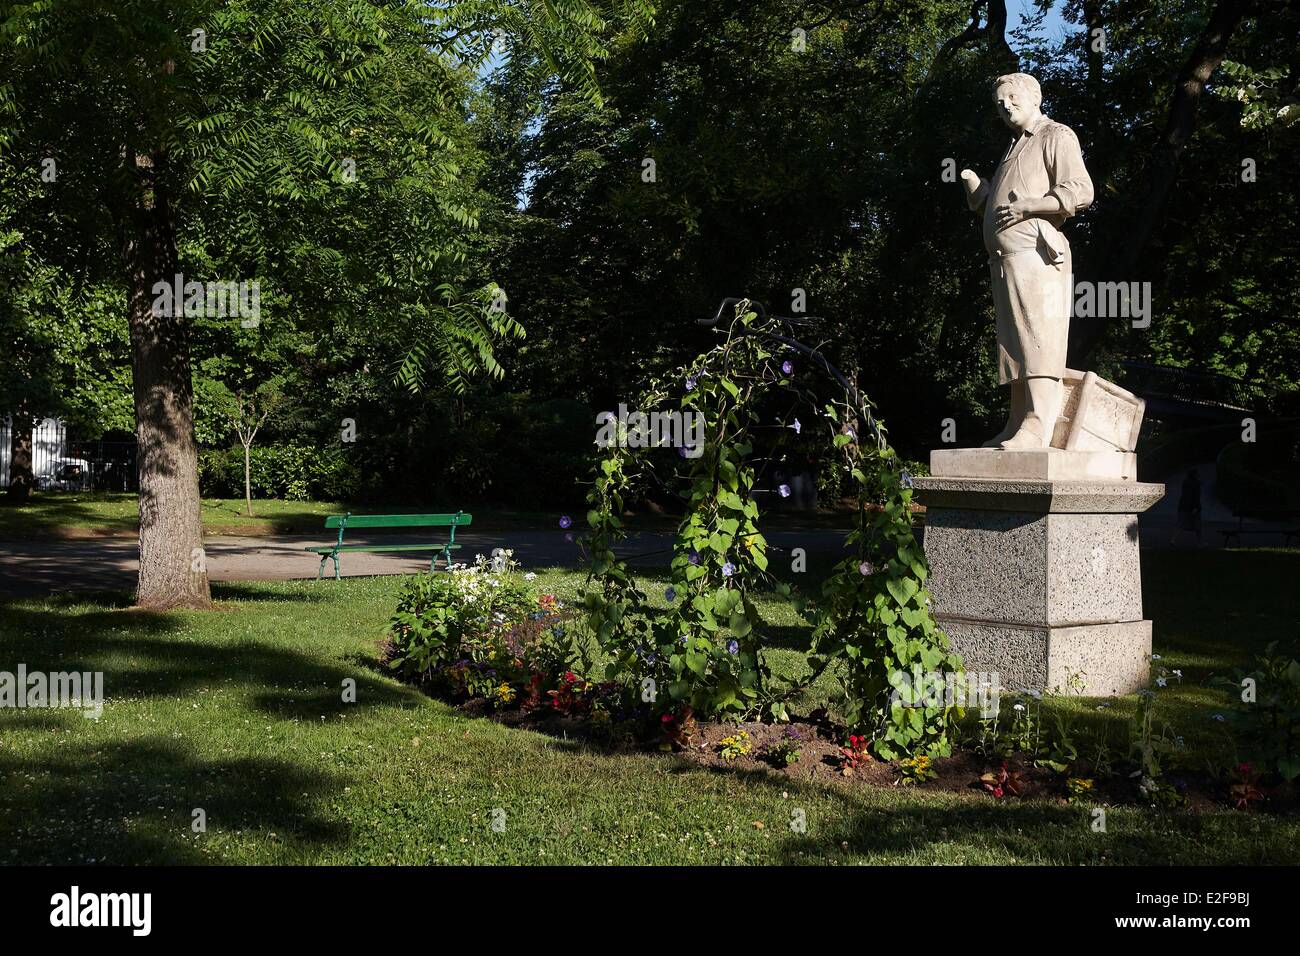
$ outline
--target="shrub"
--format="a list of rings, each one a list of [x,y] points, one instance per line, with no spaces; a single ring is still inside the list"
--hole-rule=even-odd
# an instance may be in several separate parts
[[[360,488],[362,471],[351,452],[339,447],[322,447],[294,442],[261,447],[255,446],[250,450],[250,486],[253,497],[289,500],[319,500],[342,501],[355,499]],[[202,451],[199,457],[201,492],[207,497],[242,498],[244,494],[244,460],[242,446],[228,449]]]
[[[1287,783],[1300,778],[1300,663],[1291,653],[1279,652],[1277,642],[1271,642],[1262,654],[1258,655],[1251,670],[1240,672],[1230,679],[1220,678],[1215,682],[1241,695],[1242,705],[1229,711],[1227,717],[1228,724],[1235,732],[1235,747],[1265,774],[1275,775]]]
[[[480,555],[475,566],[454,565],[446,574],[414,576],[406,585],[394,616],[384,656],[387,666],[406,679],[422,684],[454,699],[482,698],[497,706],[520,701],[525,707],[541,705],[549,697],[556,708],[570,713],[590,687],[570,671],[577,654],[566,629],[567,612],[552,594],[533,595],[518,573],[518,568],[507,552],[492,561]]]

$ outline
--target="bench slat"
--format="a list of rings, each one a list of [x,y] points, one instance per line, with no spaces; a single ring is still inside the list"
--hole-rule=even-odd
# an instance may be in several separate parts
[[[360,528],[463,526],[472,525],[472,515],[465,513],[458,514],[414,514],[392,515],[352,515],[346,517],[346,525],[347,529]],[[331,515],[326,518],[325,529],[337,529],[342,524],[345,516],[339,515]]]
[[[337,552],[362,551],[370,551],[377,552],[381,551],[432,550],[438,551],[459,549],[463,546],[456,544],[449,545],[440,543],[436,544],[429,544],[360,545],[344,545],[340,547],[328,546],[318,546],[306,547],[304,550],[321,554],[331,554]]]

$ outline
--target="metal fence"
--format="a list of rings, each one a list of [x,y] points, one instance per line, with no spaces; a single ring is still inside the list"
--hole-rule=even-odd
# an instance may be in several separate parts
[[[69,436],[66,426],[59,419],[45,419],[34,426],[32,440],[32,469],[36,488],[48,491],[137,491],[136,458],[136,443],[132,441],[112,441],[84,440]],[[12,422],[7,416],[0,420],[0,487],[8,487],[10,480],[12,445]]]

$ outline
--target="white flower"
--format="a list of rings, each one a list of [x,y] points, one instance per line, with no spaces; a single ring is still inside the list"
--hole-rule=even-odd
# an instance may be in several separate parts
[[[537,575],[531,572],[529,572],[524,575],[524,580],[530,582],[536,579]]]
[[[1156,683],[1157,686],[1163,688],[1167,686],[1167,682],[1165,678],[1161,677],[1162,678],[1157,678]]]
[[[1019,703],[1016,703],[1013,709],[1017,711],[1022,711],[1025,709],[1023,704]]]

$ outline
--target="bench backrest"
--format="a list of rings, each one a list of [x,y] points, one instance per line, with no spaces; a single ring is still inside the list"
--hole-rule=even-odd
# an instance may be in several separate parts
[[[440,526],[450,526],[454,528],[472,524],[472,515],[461,512],[453,514],[348,515],[331,515],[326,518],[325,525],[326,529],[361,528],[433,527]]]

